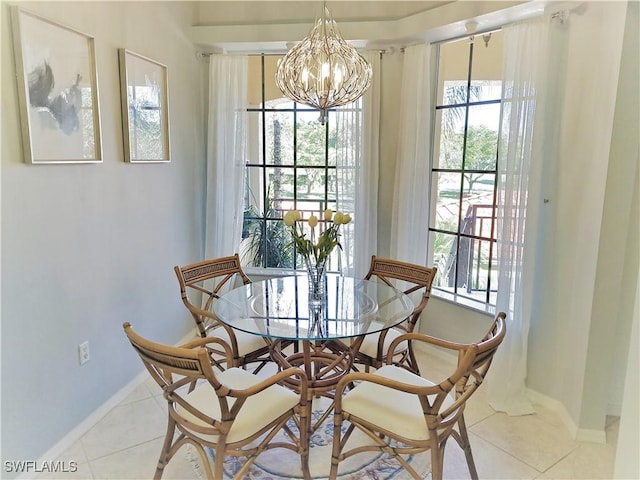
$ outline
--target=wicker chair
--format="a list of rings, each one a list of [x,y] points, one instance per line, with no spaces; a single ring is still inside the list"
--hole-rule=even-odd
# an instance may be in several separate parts
[[[252,283],[242,270],[238,254],[209,260],[181,267],[175,266],[174,268],[179,284],[183,302],[194,318],[200,337],[214,336],[222,339],[232,347],[232,361],[228,366],[246,368],[249,363],[258,363],[254,370],[255,374],[270,360],[268,343],[263,337],[236,330],[218,321],[211,309],[213,303],[219,296],[223,287],[231,287],[234,280],[239,279],[245,284]],[[226,358],[225,352],[218,350],[212,358],[216,362]],[[191,300],[191,295],[201,301],[198,306]]]
[[[222,479],[224,456],[248,457],[235,474],[234,479],[242,479],[259,454],[273,448],[286,448],[299,453],[301,457],[301,467],[304,478],[309,478],[306,402],[307,396],[307,380],[304,372],[296,368],[287,369],[265,379],[237,367],[215,372],[210,357],[212,350],[203,347],[213,344],[230,354],[232,349],[221,339],[214,337],[195,340],[180,347],[173,347],[153,342],[137,335],[128,322],[123,325],[126,335],[150,374],[162,389],[168,406],[168,427],[154,477],[160,480],[165,467],[178,450],[187,443],[192,444],[199,454],[208,479]],[[298,394],[277,384],[293,376],[297,377],[300,387]],[[213,471],[204,447],[213,449],[215,454]],[[292,420],[297,424],[298,437],[288,423]],[[283,439],[273,439],[281,430],[288,436]]]
[[[393,328],[374,335],[367,335],[361,345],[354,363],[365,365],[365,371],[369,371],[370,367],[379,368],[383,363],[392,342],[401,334],[413,332],[422,312],[426,306],[430,296],[431,287],[437,271],[435,267],[426,267],[410,263],[382,258],[373,255],[370,268],[364,279],[370,280],[375,277],[381,281],[402,291],[408,295],[419,292],[419,301],[407,321]],[[395,362],[404,365],[412,371],[419,374],[419,369],[410,340],[395,344],[394,357],[400,358]]]
[[[334,431],[330,480],[335,480],[340,462],[354,455],[367,451],[378,451],[392,455],[414,479],[424,478],[410,466],[403,456],[431,450],[432,480],[442,480],[444,451],[447,440],[452,436],[464,451],[471,477],[478,479],[464,419],[465,403],[481,384],[491,364],[493,357],[505,334],[505,313],[499,313],[485,338],[475,344],[462,344],[450,342],[418,333],[403,334],[392,342],[391,347],[396,347],[400,342],[408,340],[424,342],[457,352],[458,362],[455,371],[449,376],[435,383],[394,364],[391,352],[387,358],[387,364],[372,373],[361,372],[351,373],[342,378],[337,387],[335,398]],[[355,428],[365,433],[372,444],[358,446],[345,451],[345,445]],[[345,422],[350,424],[341,434]],[[345,390],[355,386],[345,394]]]

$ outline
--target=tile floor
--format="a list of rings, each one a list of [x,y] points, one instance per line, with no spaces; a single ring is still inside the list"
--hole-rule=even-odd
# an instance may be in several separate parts
[[[536,415],[513,417],[493,411],[484,399],[482,387],[469,402],[465,413],[478,472],[481,479],[612,479],[618,428],[618,417],[608,418],[606,445],[574,441],[554,413],[540,405],[535,405]],[[72,475],[72,480],[89,479],[149,479],[153,477],[166,426],[166,407],[157,385],[149,378],[101,420],[62,456],[60,460],[75,460],[79,462],[78,472]],[[445,454],[445,479],[468,479],[469,475],[462,451],[451,440]],[[163,479],[197,479],[196,474],[185,452],[178,452],[165,470]],[[447,360],[423,351],[420,360],[422,372],[447,372]]]

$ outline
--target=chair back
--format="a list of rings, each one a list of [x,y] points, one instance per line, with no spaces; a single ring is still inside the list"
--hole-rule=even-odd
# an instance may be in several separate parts
[[[503,340],[506,334],[506,313],[500,312],[496,316],[488,332],[479,343],[472,345],[467,349],[461,349],[458,354],[458,367],[463,366],[464,373],[456,384],[456,398],[466,399],[482,384],[487,374],[496,352]],[[464,358],[469,355],[469,359]]]
[[[381,258],[374,255],[373,254],[369,271],[365,277],[368,280],[375,276],[388,285],[398,289],[409,295],[415,292],[420,291],[421,296],[409,319],[407,327],[407,332],[412,332],[429,300],[432,284],[437,272],[437,267],[427,267],[415,264],[385,258]]]
[[[186,424],[192,430],[204,435],[220,435],[221,422],[205,414],[200,410],[196,408],[187,400],[186,396],[199,380],[207,380],[213,387],[220,403],[221,411],[228,411],[228,407],[223,386],[218,380],[211,365],[210,354],[206,348],[185,348],[175,347],[153,342],[135,333],[129,322],[124,322],[123,328],[131,344],[140,357],[146,369],[163,391],[165,399],[169,402],[169,415],[180,424]],[[177,412],[178,405],[209,425],[205,427],[184,420]],[[212,338],[206,341],[218,343],[230,353],[229,347],[225,345],[223,340]]]
[[[242,270],[239,257],[237,253],[231,256],[208,260],[181,267],[176,265],[174,268],[180,287],[183,302],[193,316],[201,337],[206,337],[209,329],[217,326],[210,311],[213,301],[219,297],[219,293],[225,286],[230,287],[234,279],[239,277],[244,284],[252,283]],[[201,300],[199,304],[195,303],[196,297]]]

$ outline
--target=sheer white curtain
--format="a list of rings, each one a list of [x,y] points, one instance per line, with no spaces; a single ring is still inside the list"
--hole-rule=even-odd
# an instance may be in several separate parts
[[[336,147],[337,177],[337,209],[352,214],[353,222],[342,229],[341,243],[343,247],[343,273],[359,277],[364,276],[369,268],[371,255],[377,252],[377,227],[379,152],[380,94],[380,71],[381,61],[379,52],[364,52],[363,55],[372,66],[373,76],[371,85],[362,98],[362,115],[350,105],[336,110],[337,143]]]
[[[489,402],[494,409],[513,415],[535,413],[526,394],[525,380],[527,371],[527,346],[532,304],[539,267],[536,263],[538,220],[542,202],[540,184],[543,162],[540,156],[533,157],[534,141],[541,136],[534,135],[534,125],[544,109],[544,87],[542,83],[547,65],[548,19],[540,18],[504,27],[502,131],[498,162],[497,242],[498,287],[496,309],[507,313],[507,335],[496,356],[487,381]]]
[[[431,92],[433,84],[430,67],[432,51],[431,45],[424,44],[410,47],[405,50],[403,65],[397,159],[394,188],[394,200],[391,233],[391,256],[396,259],[425,265],[427,256],[430,192],[430,166],[432,119],[432,107]]]
[[[242,232],[243,204],[247,119],[247,94],[248,56],[210,55],[208,134],[207,141],[206,196],[205,221],[205,259],[235,254],[238,250]]]

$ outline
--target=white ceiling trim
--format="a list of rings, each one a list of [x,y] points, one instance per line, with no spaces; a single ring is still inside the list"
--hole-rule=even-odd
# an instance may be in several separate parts
[[[470,21],[478,22],[477,32],[487,31],[503,25],[542,14],[550,2],[543,0],[524,1],[458,1],[396,20],[386,21],[338,21],[338,27],[344,38],[357,48],[382,49],[393,47],[400,47],[423,42],[434,42],[466,35],[465,24]],[[220,53],[275,53],[286,52],[292,42],[297,42],[306,36],[313,26],[313,22],[281,24],[196,26],[191,27],[191,41],[204,51]]]

